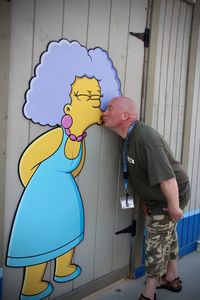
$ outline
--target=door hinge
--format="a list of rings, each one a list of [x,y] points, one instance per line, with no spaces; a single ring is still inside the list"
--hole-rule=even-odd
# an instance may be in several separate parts
[[[115,232],[116,236],[117,235],[125,233],[130,233],[132,237],[134,237],[136,233],[136,220],[133,220],[131,225],[119,231]]]
[[[145,31],[143,33],[139,33],[129,32],[130,35],[135,37],[143,41],[144,43],[144,47],[147,48],[149,47],[149,40],[150,30],[149,28],[145,28]]]

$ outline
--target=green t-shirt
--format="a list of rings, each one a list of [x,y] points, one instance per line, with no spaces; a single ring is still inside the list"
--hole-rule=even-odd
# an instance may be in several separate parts
[[[133,190],[146,204],[151,211],[156,214],[163,213],[162,208],[167,207],[167,202],[160,188],[160,182],[172,178],[176,177],[179,189],[179,193],[180,207],[183,208],[186,206],[190,196],[190,187],[188,177],[181,164],[177,161],[175,159],[172,152],[163,137],[155,130],[142,122],[138,122],[129,137],[128,142],[128,160],[129,180],[133,188]]]

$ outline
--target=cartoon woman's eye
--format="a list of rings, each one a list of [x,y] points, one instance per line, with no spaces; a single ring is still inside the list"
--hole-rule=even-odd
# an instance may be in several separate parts
[[[77,94],[76,96],[79,101],[88,101],[90,97],[90,95],[82,94]]]
[[[75,98],[76,96],[78,100],[81,101],[97,100],[100,100],[101,97],[102,99],[103,95],[93,94],[95,95],[80,94],[76,93],[78,94],[74,94]]]

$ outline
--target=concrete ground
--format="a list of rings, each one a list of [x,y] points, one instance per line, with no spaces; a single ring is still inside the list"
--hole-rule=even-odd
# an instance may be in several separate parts
[[[170,291],[164,290],[157,290],[157,300],[200,300],[200,253],[196,252],[193,252],[181,258],[180,258],[178,263],[179,269],[179,275],[183,283],[183,290],[179,293],[175,293]],[[137,300],[143,289],[144,288],[145,276],[135,280],[127,279],[121,280],[110,286],[98,292],[82,299],[86,300]]]

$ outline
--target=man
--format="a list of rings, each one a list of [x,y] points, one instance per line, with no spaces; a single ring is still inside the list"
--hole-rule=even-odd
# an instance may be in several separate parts
[[[109,107],[103,114],[104,125],[114,131],[124,139],[123,156],[124,165],[127,163],[128,181],[132,186],[134,191],[144,203],[145,209],[149,215],[149,223],[147,227],[145,254],[145,265],[147,278],[145,287],[143,292],[140,296],[139,300],[145,299],[156,300],[155,288],[164,288],[176,292],[180,292],[182,288],[181,281],[178,276],[177,266],[178,250],[178,246],[176,228],[177,221],[183,217],[183,209],[187,204],[190,197],[190,187],[187,175],[179,162],[175,160],[169,147],[163,138],[157,131],[141,122],[139,122],[136,107],[134,100],[121,96],[112,99],[109,103]]]

